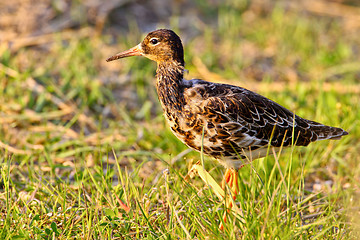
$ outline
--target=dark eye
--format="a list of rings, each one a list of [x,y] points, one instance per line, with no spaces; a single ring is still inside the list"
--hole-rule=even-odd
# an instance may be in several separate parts
[[[150,43],[154,45],[157,45],[155,44],[159,43],[158,39],[154,38],[152,38],[151,40],[150,38]]]

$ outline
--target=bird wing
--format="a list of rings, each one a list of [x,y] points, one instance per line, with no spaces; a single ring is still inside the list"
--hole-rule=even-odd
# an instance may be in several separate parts
[[[217,135],[223,136],[223,139],[239,144],[241,141],[241,147],[251,147],[256,148],[267,145],[270,142],[273,147],[288,146],[292,144],[305,146],[313,141],[320,140],[321,136],[317,133],[317,129],[327,127],[319,123],[304,119],[296,115],[290,111],[271,100],[258,94],[243,88],[224,84],[216,84],[198,80],[187,91],[192,98],[202,101],[197,101],[198,105],[201,109],[201,114],[208,120],[208,124],[216,126]]]

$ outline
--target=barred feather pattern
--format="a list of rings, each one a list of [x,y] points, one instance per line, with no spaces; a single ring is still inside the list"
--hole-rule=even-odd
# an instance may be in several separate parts
[[[306,146],[311,142],[327,139],[338,139],[347,134],[343,129],[329,126],[299,117],[290,111],[271,100],[258,94],[243,88],[231,85],[214,83],[196,79],[190,80],[183,80],[184,66],[176,62],[164,62],[158,64],[157,75],[157,92],[167,120],[173,133],[188,146],[196,151],[200,151],[202,144],[204,153],[215,158],[227,168],[239,169],[246,161],[245,159],[253,160],[265,156],[269,145],[276,150],[282,146],[286,147],[292,144],[299,146]]]

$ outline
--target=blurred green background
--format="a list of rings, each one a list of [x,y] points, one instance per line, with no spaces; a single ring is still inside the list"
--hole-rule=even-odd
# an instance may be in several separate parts
[[[174,238],[215,239],[219,236],[231,239],[305,239],[309,238],[332,239],[355,238],[359,232],[360,132],[360,2],[356,0],[275,1],[265,0],[211,0],[177,1],[155,0],[148,1],[114,0],[15,0],[0,2],[0,239],[90,238],[95,239],[169,239]],[[158,28],[170,28],[180,35],[185,48],[186,79],[196,78],[238,85],[257,92],[281,104],[302,117],[346,129],[350,134],[339,141],[326,141],[312,144],[307,148],[296,148],[285,152],[279,158],[271,155],[244,168],[240,174],[243,181],[239,201],[247,215],[244,225],[237,217],[223,233],[216,228],[222,215],[221,202],[215,198],[199,178],[186,179],[188,168],[200,159],[200,154],[191,151],[173,136],[164,121],[154,85],[156,64],[144,58],[131,58],[109,63],[105,61],[107,57],[136,45],[142,40],[146,33]],[[223,170],[216,162],[206,161],[206,168],[220,182]],[[121,205],[122,201],[131,209],[130,213]]]

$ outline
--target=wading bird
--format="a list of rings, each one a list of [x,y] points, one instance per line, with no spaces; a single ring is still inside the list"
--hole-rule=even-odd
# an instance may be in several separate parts
[[[106,60],[110,61],[131,56],[143,56],[157,62],[156,83],[157,93],[163,109],[165,117],[173,133],[184,143],[189,147],[197,151],[203,150],[203,153],[217,159],[226,169],[223,180],[223,188],[229,187],[234,199],[238,191],[238,171],[244,164],[246,159],[252,160],[263,157],[267,154],[270,145],[275,151],[293,144],[299,146],[306,146],[311,142],[328,139],[339,139],[348,133],[340,128],[327,126],[320,123],[302,118],[269,99],[246,89],[236,86],[209,82],[197,79],[187,80],[183,79],[184,71],[184,55],[182,42],[178,35],[171,30],[160,29],[149,33],[141,43],[131,49],[117,54]],[[226,211],[223,219],[226,221]]]

